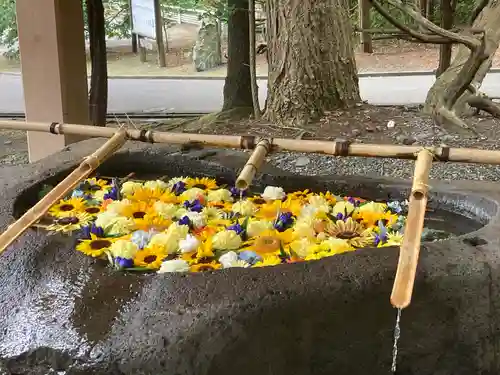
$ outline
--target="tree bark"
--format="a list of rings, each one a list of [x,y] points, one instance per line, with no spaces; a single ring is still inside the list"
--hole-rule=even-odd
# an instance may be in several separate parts
[[[251,114],[253,111],[253,104],[251,90],[250,62],[249,49],[250,49],[249,36],[248,0],[228,0],[228,6],[230,13],[228,21],[228,40],[227,63],[227,73],[223,93],[224,99],[222,111],[238,109],[245,113]]]
[[[489,57],[479,65],[481,66],[477,70],[471,83],[475,88],[479,88],[483,80],[491,66],[492,60],[500,41],[500,10],[500,3],[496,0],[490,0],[489,2],[473,23],[472,28],[477,29],[485,30],[489,47],[486,51]],[[450,95],[449,90],[450,84],[454,81],[461,75],[465,75],[469,73],[462,68],[471,55],[470,49],[463,45],[459,45],[457,49],[457,53],[450,66],[444,73],[439,76],[434,84],[428,92],[424,108],[424,113],[433,114],[445,98]],[[457,116],[461,116],[469,114],[471,110],[468,104],[468,100],[471,94],[467,90],[460,98],[453,107],[453,113]]]
[[[344,0],[267,0],[268,18],[268,41],[269,55],[268,96],[265,115],[270,122],[281,123],[304,124],[319,117],[326,111],[353,106],[360,101],[357,73],[352,40],[352,31]]]
[[[106,45],[105,20],[103,0],[86,0],[86,4],[88,21],[91,62],[91,72],[90,95],[89,101],[90,107],[90,118],[94,126],[106,126],[108,91],[108,82]]]
[[[439,47],[439,63],[438,67],[436,71],[436,77],[438,77],[442,74],[449,68],[451,64],[452,50],[452,44],[441,44]],[[441,28],[448,30],[453,27],[454,16],[454,10],[452,4],[452,0],[441,0]]]

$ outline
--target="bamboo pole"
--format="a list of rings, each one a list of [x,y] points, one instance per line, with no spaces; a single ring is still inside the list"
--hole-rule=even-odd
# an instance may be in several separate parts
[[[242,170],[237,179],[235,185],[238,189],[245,190],[250,186],[253,179],[258,171],[261,167],[264,162],[267,155],[271,149],[271,142],[267,139],[261,139],[257,144],[254,150],[249,159]]]
[[[402,145],[349,143],[342,141],[299,140],[294,139],[274,138],[272,141],[273,151],[292,151],[308,153],[317,153],[335,156],[351,156],[407,159],[414,160],[417,153],[421,150],[421,146],[410,146]],[[156,143],[165,143],[182,145],[192,143],[204,146],[231,148],[251,149],[255,148],[256,136],[239,136],[157,132],[149,130],[126,129],[129,140]],[[83,135],[89,137],[111,137],[115,134],[116,129],[104,127],[70,124],[53,124],[36,122],[0,121],[0,129],[9,129],[44,132],[51,132],[52,127],[52,134],[64,134]],[[500,164],[500,151],[465,148],[434,147],[429,149],[433,152],[437,161],[447,161],[473,163]]]
[[[412,188],[409,201],[408,213],[403,242],[400,248],[399,260],[395,279],[391,296],[391,302],[393,306],[401,309],[405,308],[410,304],[419,256],[421,239],[424,223],[427,202],[428,188],[429,172],[431,168],[434,155],[431,151],[423,148],[418,154],[416,163]]]
[[[124,145],[127,140],[127,135],[126,131],[120,130],[114,134],[114,136],[92,154],[84,159],[84,160],[77,168],[20,218],[6,229],[0,236],[0,254],[31,226],[46,214],[49,209],[58,201],[64,197],[80,183],[84,179],[90,175],[103,161]]]

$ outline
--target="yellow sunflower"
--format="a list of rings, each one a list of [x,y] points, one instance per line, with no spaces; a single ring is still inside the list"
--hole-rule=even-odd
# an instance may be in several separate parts
[[[357,210],[353,213],[352,218],[361,222],[361,224],[367,228],[372,228],[376,226],[377,226],[378,222],[383,219],[385,215],[383,212],[365,211],[357,211]]]
[[[109,190],[113,187],[109,181],[103,179],[91,178],[85,180],[86,185],[87,185],[85,190],[84,188],[84,192],[88,194],[93,194],[98,191],[105,190]]]
[[[148,213],[143,218],[135,219],[136,229],[138,230],[142,230],[147,232],[151,230],[154,230],[158,232],[161,232],[167,229],[172,223],[172,221],[164,218],[158,214],[154,214]]]
[[[281,247],[284,247],[289,244],[294,240],[293,231],[291,228],[283,232],[280,232],[274,229],[270,230],[266,230],[262,232],[257,236],[246,242],[249,246],[244,249],[247,250],[251,250],[260,255],[274,253],[280,251]]]
[[[189,178],[186,180],[186,184],[187,188],[196,188],[204,190],[214,190],[218,188],[218,186],[215,179],[207,178],[208,177],[204,177],[202,178]]]
[[[291,199],[299,200],[304,202],[308,201],[309,197],[313,194],[309,189],[305,189],[307,190],[293,192],[288,194],[288,197]]]
[[[180,198],[177,196],[172,192],[165,192],[160,196],[159,201],[160,201],[164,203],[168,203],[175,204],[180,203]]]
[[[153,201],[154,202],[160,200],[164,193],[164,190],[158,188],[152,189],[144,187],[141,187],[135,190],[134,190],[132,194],[125,195],[127,196],[125,197],[131,201],[138,202],[142,201],[147,202]]]
[[[48,213],[52,216],[57,218],[62,217],[72,216],[77,213],[85,212],[86,201],[82,198],[71,198],[69,199],[63,199],[53,206],[51,208]]]
[[[147,215],[154,215],[155,213],[154,207],[148,202],[144,202],[138,201],[140,202],[134,202],[127,204],[120,208],[120,214],[126,217],[131,218],[135,220],[142,219]]]
[[[215,201],[213,202],[208,202],[206,206],[211,208],[215,208],[221,210],[225,212],[230,212],[232,208],[233,203],[229,202]]]
[[[103,255],[105,251],[109,250],[111,246],[116,239],[112,238],[101,238],[91,233],[91,240],[81,240],[77,246],[76,245],[76,250],[79,251],[88,256],[95,257],[99,257]]]
[[[200,263],[194,264],[190,266],[190,271],[193,272],[203,272],[216,270],[222,268],[221,264],[215,261],[213,261],[209,263]]]
[[[281,258],[277,255],[273,254],[270,254],[263,256],[262,260],[256,263],[253,267],[260,267],[273,266],[281,264],[282,262]]]
[[[325,193],[319,193],[319,196],[325,199],[329,204],[334,205],[337,201],[336,197],[330,192],[328,191]]]
[[[86,213],[79,212],[75,212],[72,216],[68,216],[60,217],[51,225],[46,228],[50,231],[68,233],[77,230],[81,229],[82,227],[87,225],[93,221],[94,217]]]
[[[147,247],[144,249],[137,252],[134,257],[134,266],[138,267],[142,267],[154,270],[159,269],[163,261],[168,255],[166,252],[164,247],[159,245],[153,245]]]
[[[327,224],[325,228],[325,232],[331,236],[337,238],[346,240],[351,246],[359,248],[374,244],[373,243],[373,233],[371,229],[367,229],[361,224],[355,221],[351,218],[348,218],[345,222],[341,220],[337,220],[334,224],[333,222]]]
[[[266,200],[259,195],[258,195],[256,196],[255,196],[247,198],[248,200],[257,205],[263,205],[267,203]]]
[[[84,208],[84,212],[88,213],[90,215],[95,216],[104,211],[106,210],[101,206],[99,205],[91,205],[93,206],[88,206]]]
[[[273,220],[277,218],[278,213],[290,212],[297,217],[300,213],[302,208],[302,202],[298,200],[292,199],[288,199],[284,201],[277,200],[267,203],[258,206],[258,212],[254,215],[256,218],[268,220]]]

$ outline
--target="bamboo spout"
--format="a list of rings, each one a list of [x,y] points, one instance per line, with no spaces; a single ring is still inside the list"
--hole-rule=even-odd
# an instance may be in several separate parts
[[[0,236],[0,254],[31,226],[45,215],[52,206],[58,201],[64,197],[72,190],[83,180],[89,176],[102,162],[124,145],[127,140],[127,135],[126,131],[122,130],[115,133],[106,143],[85,159],[77,168],[20,218],[6,229]]]
[[[243,190],[248,189],[254,177],[257,172],[261,167],[265,159],[271,148],[272,142],[267,139],[261,139],[257,144],[254,150],[249,159],[245,165],[236,181],[235,186],[239,189]]]
[[[391,302],[393,306],[401,309],[405,308],[410,304],[413,290],[420,249],[421,238],[424,224],[424,219],[426,210],[429,174],[431,168],[434,155],[431,151],[423,148],[418,154],[415,167],[413,183],[409,201],[408,213],[403,242],[400,248],[399,260],[395,279],[391,296]]]

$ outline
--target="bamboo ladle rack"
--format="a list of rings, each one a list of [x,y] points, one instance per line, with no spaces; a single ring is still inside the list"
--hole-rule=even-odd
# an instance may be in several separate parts
[[[266,139],[257,142],[256,136],[238,136],[159,132],[147,130],[126,129],[124,137],[131,140],[154,143],[164,143],[184,145],[191,144],[227,148],[250,149],[254,151],[237,180],[237,186],[243,189],[248,187],[269,152],[284,150],[309,153],[317,153],[335,156],[352,156],[409,159],[417,159],[412,190],[410,197],[409,210],[404,240],[400,250],[400,257],[390,303],[401,309],[408,306],[411,300],[420,247],[420,240],[423,227],[428,188],[427,184],[429,172],[432,161],[451,162],[482,163],[500,165],[500,151],[464,148],[436,147],[424,149],[418,146],[368,144],[352,144],[344,140],[328,141],[286,139],[282,138]],[[54,134],[71,134],[92,137],[101,137],[110,138],[115,136],[116,129],[74,124],[7,121],[0,121],[0,128],[30,131],[48,132]],[[5,248],[7,232],[12,233],[12,226],[0,238],[0,252]],[[20,230],[24,231],[24,225],[13,224]]]

